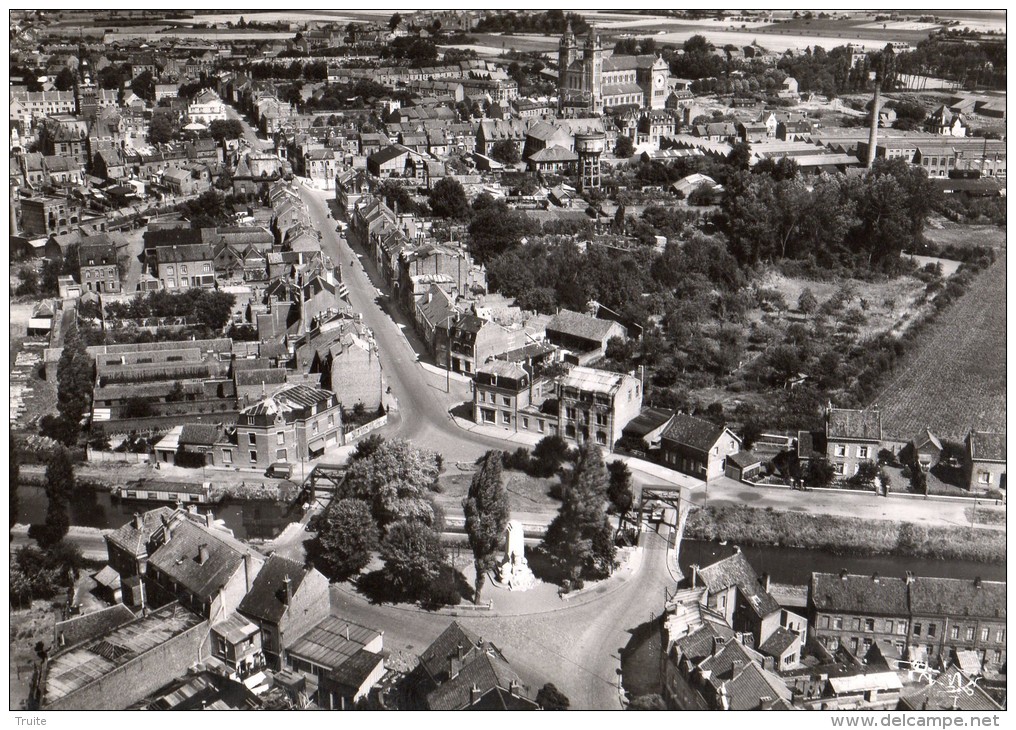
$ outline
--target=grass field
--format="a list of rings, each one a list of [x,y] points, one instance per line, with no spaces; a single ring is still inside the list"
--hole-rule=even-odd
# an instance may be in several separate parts
[[[924,232],[925,238],[931,242],[940,245],[972,246],[977,245],[1000,249],[1006,248],[1006,229],[993,225],[975,225],[956,223],[941,217],[932,217]]]
[[[1006,259],[1004,254],[975,280],[965,295],[931,326],[926,340],[914,354],[906,367],[874,401],[882,410],[883,430],[887,436],[909,438],[928,427],[941,438],[959,441],[972,429],[1004,432],[1006,428]]]
[[[791,547],[824,550],[837,554],[861,556],[890,555],[898,558],[909,557],[951,560],[970,560],[987,563],[1003,563],[1006,559],[1006,533],[1002,530],[982,528],[975,530],[965,527],[930,527],[909,523],[784,512],[740,506],[722,507],[711,506],[690,512],[684,535],[686,539],[713,540],[727,540],[735,544]]]

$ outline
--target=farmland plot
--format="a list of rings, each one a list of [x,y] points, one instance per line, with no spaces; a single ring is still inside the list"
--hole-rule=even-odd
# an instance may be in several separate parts
[[[1006,402],[1006,260],[1003,253],[991,267],[982,272],[962,298],[930,328],[926,340],[895,379],[874,401],[882,410],[883,429],[887,437],[908,439],[927,427],[941,437],[960,442],[970,429],[1005,432]]]

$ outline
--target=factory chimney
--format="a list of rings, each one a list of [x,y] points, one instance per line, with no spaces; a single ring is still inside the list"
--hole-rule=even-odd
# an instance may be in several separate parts
[[[880,79],[876,78],[874,90],[874,96],[870,122],[870,128],[866,163],[866,167],[870,169],[875,159],[876,153],[878,133],[880,98]]]

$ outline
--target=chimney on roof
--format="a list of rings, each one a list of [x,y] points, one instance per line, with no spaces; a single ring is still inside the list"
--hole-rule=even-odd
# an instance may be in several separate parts
[[[760,577],[760,582],[765,592],[768,593],[770,592],[771,580],[771,576],[765,571]]]
[[[724,645],[724,641],[722,637],[717,636],[713,638],[712,655],[714,656],[718,655]]]
[[[690,567],[692,573],[691,580],[691,588],[696,588],[697,586],[698,574],[700,569],[698,564],[692,564]]]
[[[133,516],[133,525],[135,529],[140,530],[143,528],[143,521],[142,517],[140,513],[135,512]]]
[[[513,696],[520,696],[520,686],[518,682],[513,677],[509,684],[509,693]]]
[[[246,552],[244,555],[244,567],[246,591],[248,593],[250,592],[254,578],[252,564],[252,557],[250,552]]]
[[[463,643],[459,642],[456,648],[456,657],[460,662],[464,657],[464,650]]]
[[[209,553],[207,544],[203,543],[199,545],[198,552],[198,563],[204,565],[208,561],[209,557]]]
[[[741,553],[741,549],[738,545],[734,545],[733,548],[735,554],[739,554]]]
[[[477,704],[481,698],[481,692],[478,686],[474,682],[470,689],[470,704],[473,705]]]
[[[292,592],[292,582],[288,574],[283,581],[283,585],[284,589],[282,598],[284,605],[288,606],[291,604]]]
[[[744,660],[738,659],[732,660],[732,665],[731,676],[734,677],[744,668],[745,664]]]

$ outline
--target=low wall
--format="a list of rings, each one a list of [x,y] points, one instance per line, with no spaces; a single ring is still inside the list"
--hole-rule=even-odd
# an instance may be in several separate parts
[[[348,443],[357,439],[365,435],[386,425],[388,421],[388,416],[386,414],[378,418],[344,434],[344,442]]]
[[[150,455],[146,453],[118,452],[98,450],[88,446],[86,454],[86,459],[90,462],[114,462],[137,463],[148,463],[150,460]]]

